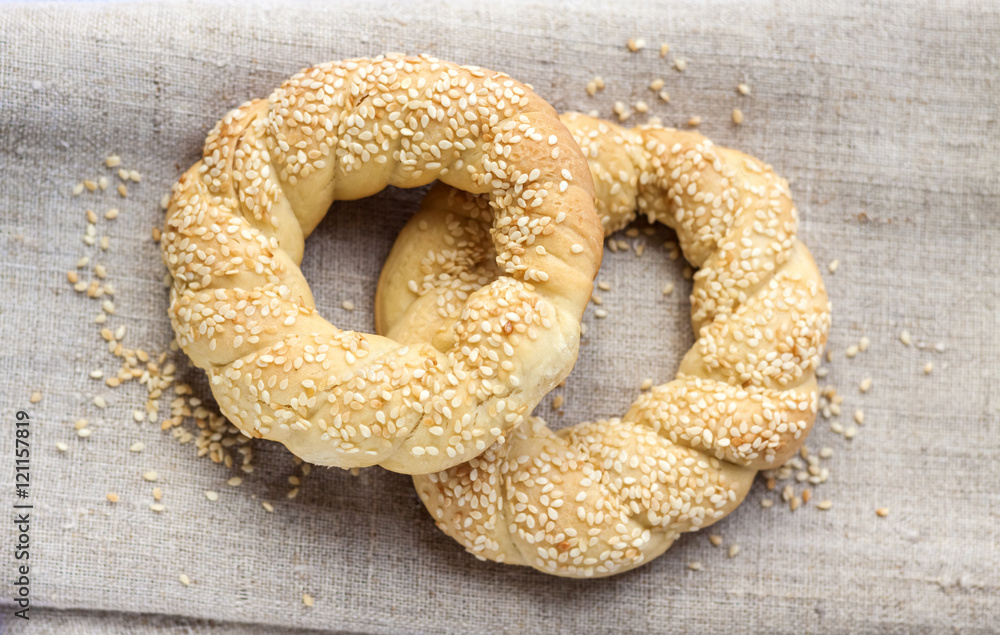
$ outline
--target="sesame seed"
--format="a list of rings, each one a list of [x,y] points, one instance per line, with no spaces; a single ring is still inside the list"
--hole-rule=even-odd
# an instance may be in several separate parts
[[[634,108],[636,112],[641,113],[647,113],[649,110],[649,105],[644,101],[640,100],[635,103]]]
[[[661,90],[658,94],[659,99],[667,104],[670,100],[669,92],[665,90]]]
[[[178,578],[182,585],[186,587],[190,585],[191,583],[190,578],[185,574],[180,574]]]
[[[227,479],[227,485],[233,487],[239,486],[242,482],[242,478],[237,476]]]
[[[906,346],[910,346],[912,341],[909,331],[903,330],[900,334],[899,338],[901,342]]]
[[[594,312],[595,317],[599,319],[601,319],[606,318],[608,314],[606,310],[602,309],[596,309]]]
[[[76,196],[80,195],[83,191],[85,186],[82,182],[75,185],[72,190],[72,195]]]
[[[158,475],[156,471],[148,471],[142,474],[143,479],[149,482],[154,482],[158,480]]]
[[[119,495],[113,492],[108,492],[106,495],[107,500],[112,503],[116,503],[119,502]]]
[[[262,503],[262,507],[268,512],[274,512],[274,508],[272,504],[270,502],[264,501]]]
[[[302,601],[305,606],[310,607],[314,606],[314,598],[307,593],[302,594]]]
[[[845,354],[847,358],[853,358],[858,354],[859,350],[856,345],[851,345],[846,349]]]
[[[859,387],[860,392],[867,393],[871,389],[873,382],[872,377],[867,377],[860,382]]]
[[[552,404],[552,408],[558,410],[563,406],[564,402],[564,396],[560,394],[561,395],[556,395],[553,399]]]
[[[159,503],[155,503],[150,505],[149,509],[157,513],[161,513],[166,510],[165,509],[165,505]]]
[[[863,410],[859,409],[854,412],[854,417],[855,421],[859,424],[864,424],[864,414]]]
[[[97,190],[98,186],[97,182],[88,179],[83,182],[84,186],[89,192],[93,192]]]
[[[836,272],[839,267],[840,263],[840,261],[836,259],[835,259],[828,264],[828,269],[831,274]]]
[[[766,499],[761,499],[761,507],[767,509],[773,507],[774,503],[773,499],[769,499],[765,498]]]
[[[627,45],[628,50],[632,52],[636,52],[642,49],[646,46],[646,41],[642,38],[629,38]]]
[[[648,390],[652,388],[654,384],[654,380],[651,378],[645,378],[640,385],[640,390]]]
[[[723,536],[715,534],[710,534],[708,538],[710,542],[713,546],[720,546],[723,542]]]
[[[583,246],[579,244],[573,244],[571,247],[571,252],[574,254],[579,254],[583,252],[584,250]]]
[[[121,162],[120,157],[117,155],[112,154],[107,157],[105,162],[107,167],[112,168],[119,166]]]
[[[87,209],[85,213],[87,218],[88,222],[92,224],[97,223],[97,217],[95,212],[91,209]]]
[[[135,442],[130,446],[129,451],[136,453],[143,451],[145,447],[144,443],[140,442]]]
[[[729,548],[728,554],[729,558],[735,558],[739,554],[740,550],[740,546],[737,544],[732,544]]]
[[[661,292],[663,296],[669,295],[673,292],[675,287],[675,283],[671,282],[666,283]]]
[[[888,516],[889,512],[889,508],[885,507],[882,507],[875,510],[878,517],[884,517]]]
[[[113,220],[117,218],[119,214],[119,210],[116,208],[112,208],[108,210],[104,214],[105,219],[109,220]]]
[[[687,568],[693,571],[698,571],[702,570],[702,563],[698,561],[693,561],[695,562],[690,562],[687,566]]]
[[[68,446],[66,443],[62,442],[56,442],[56,447],[60,452],[64,452],[68,451]]]
[[[117,187],[117,191],[120,196],[123,197],[127,197],[128,193],[127,187],[123,184],[119,184]]]
[[[610,283],[609,283],[605,281],[600,281],[597,285],[600,290],[606,291],[610,291],[611,287]]]
[[[93,398],[93,404],[99,408],[106,408],[107,403],[104,397],[98,395]]]
[[[843,434],[845,439],[849,440],[853,439],[857,432],[857,428],[852,425],[845,430]]]
[[[670,51],[670,47],[668,43],[661,43],[659,51],[659,56],[662,58],[666,56]]]
[[[834,503],[830,500],[823,500],[816,505],[817,509],[824,511],[831,509]]]
[[[744,120],[744,116],[742,111],[738,108],[734,108],[732,112],[732,119],[733,123],[737,125],[741,125]]]
[[[745,83],[741,83],[737,85],[737,90],[740,94],[745,96],[750,94],[750,87]]]
[[[83,438],[87,438],[92,435],[92,430],[89,428],[83,428],[76,431],[79,437]]]
[[[923,370],[924,374],[930,374],[933,370],[933,363],[929,361],[924,365]]]
[[[691,127],[696,127],[701,124],[702,120],[700,116],[693,116],[687,121],[687,125]]]
[[[687,65],[687,61],[683,58],[676,58],[674,64],[677,71],[681,72],[685,71]]]
[[[220,495],[216,492],[210,490],[205,492],[205,495],[208,500],[213,502],[218,500],[219,496]]]
[[[162,498],[163,492],[162,494],[162,489],[158,487],[157,487],[152,490],[152,493],[153,497],[156,501],[160,501]]]
[[[660,91],[664,87],[665,83],[663,79],[658,78],[653,80],[649,83],[649,88],[654,91]]]
[[[35,404],[39,403],[42,399],[42,393],[39,391],[35,391],[30,395],[29,401],[31,404]]]
[[[858,346],[859,351],[863,352],[867,350],[870,344],[870,339],[866,336],[864,336],[859,339]]]
[[[342,302],[342,308],[347,311],[352,311],[356,308],[355,307],[354,303],[348,300],[346,300]]]

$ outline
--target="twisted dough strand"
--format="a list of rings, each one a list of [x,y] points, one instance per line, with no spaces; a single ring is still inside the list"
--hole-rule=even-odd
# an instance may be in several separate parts
[[[796,238],[797,216],[786,182],[754,158],[713,144],[698,134],[648,126],[626,130],[608,122],[573,114],[562,117],[588,158],[596,186],[598,210],[608,234],[626,225],[638,211],[675,229],[686,259],[697,268],[690,304],[697,341],[682,361],[676,379],[640,395],[622,418],[581,424],[555,432],[533,417],[504,444],[494,444],[482,455],[446,471],[413,478],[418,492],[440,528],[479,558],[528,566],[567,577],[599,577],[626,571],[662,554],[681,533],[709,526],[733,510],[743,500],[758,469],[781,465],[801,446],[815,419],[817,400],[815,373],[829,328],[829,305],[819,272],[806,247]],[[481,213],[465,194],[434,192],[397,243],[397,249],[410,249],[402,240],[410,235],[421,250],[442,242],[465,255],[449,261],[466,275],[488,276],[488,247]],[[423,297],[443,296],[431,275],[416,285]],[[401,333],[412,316],[399,313],[381,320]],[[413,277],[385,268],[382,276]],[[455,224],[463,215],[470,219],[458,233]]]
[[[205,369],[222,412],[246,434],[280,441],[301,458],[319,464],[351,467],[377,464],[407,474],[439,470],[473,457],[513,428],[569,371],[576,358],[580,321],[601,256],[601,232],[593,207],[592,183],[581,152],[553,109],[528,88],[503,74],[422,57],[395,56],[334,62],[305,70],[287,81],[267,99],[251,101],[227,115],[208,136],[202,158],[175,185],[162,240],[162,256],[172,277],[170,315],[178,342],[197,365]],[[337,329],[319,315],[300,266],[305,240],[335,200],[358,199],[390,186],[414,187],[438,180],[488,198],[497,274],[465,295],[448,330],[433,340],[408,340],[407,345],[379,336]]]

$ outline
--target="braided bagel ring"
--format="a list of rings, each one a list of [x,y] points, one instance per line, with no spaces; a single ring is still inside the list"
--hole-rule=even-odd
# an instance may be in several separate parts
[[[175,185],[162,240],[162,255],[173,279],[169,312],[178,343],[196,364],[205,370],[222,412],[247,435],[279,441],[307,462],[348,468],[379,464],[393,471],[414,474],[441,470],[472,458],[510,431],[570,370],[578,353],[579,325],[602,254],[602,236],[585,158],[554,110],[527,87],[502,74],[432,58],[393,56],[330,63],[301,71],[264,100],[254,100],[229,113],[207,137],[202,158]],[[496,256],[495,275],[463,290],[449,328],[430,339],[412,339],[405,345],[383,337],[338,329],[318,315],[310,290],[299,268],[305,240],[335,200],[358,199],[390,186],[418,187],[439,178],[448,185],[487,197],[493,220],[489,231]]]
[[[420,496],[440,528],[479,558],[530,566],[547,573],[569,577],[601,577],[626,571],[661,555],[681,533],[706,527],[728,514],[743,500],[758,470],[782,464],[798,450],[815,420],[818,399],[815,375],[830,324],[829,305],[819,271],[805,246],[796,238],[797,216],[786,182],[759,161],[734,150],[717,147],[701,135],[648,125],[630,130],[579,114],[562,116],[588,158],[597,190],[598,211],[608,234],[627,225],[638,211],[675,229],[686,258],[697,270],[691,300],[696,343],[683,359],[676,379],[640,395],[622,418],[580,424],[554,433],[534,416],[504,444],[495,444],[479,457],[449,470],[413,478]],[[396,243],[390,265],[404,252],[443,253],[460,250],[449,266],[484,277],[490,273],[484,202],[443,187],[434,189]],[[411,273],[386,266],[379,293],[391,295],[396,307],[417,299],[405,286]],[[382,314],[380,324],[404,334],[413,314]],[[430,296],[445,294],[426,265],[417,292]],[[446,319],[437,313],[421,317],[428,321]]]

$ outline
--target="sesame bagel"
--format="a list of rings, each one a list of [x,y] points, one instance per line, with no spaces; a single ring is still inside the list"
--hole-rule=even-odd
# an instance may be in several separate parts
[[[596,187],[598,211],[608,234],[627,225],[639,212],[676,230],[685,257],[696,269],[690,309],[697,342],[683,359],[675,379],[640,395],[623,416],[552,431],[537,417],[473,460],[441,472],[413,478],[420,496],[440,528],[479,558],[533,567],[544,572],[567,577],[601,577],[626,571],[661,555],[681,533],[707,527],[737,508],[759,470],[781,465],[799,449],[815,420],[818,399],[815,373],[827,336],[830,320],[829,305],[820,273],[806,247],[797,238],[797,214],[786,182],[760,161],[731,149],[717,147],[700,135],[651,125],[626,130],[604,121],[570,113],[562,118],[588,158]],[[395,246],[390,265],[420,256],[421,268],[382,270],[381,307],[380,325],[396,333],[409,333],[408,321],[420,325],[415,334],[452,319],[458,305],[447,302],[458,279],[480,285],[493,274],[486,203],[468,194],[440,187],[432,191]],[[447,279],[435,274],[447,268]]]
[[[393,56],[333,62],[299,72],[267,98],[251,101],[231,112],[209,133],[201,159],[175,184],[162,237],[162,255],[172,277],[169,312],[178,343],[197,366],[205,370],[221,411],[247,435],[279,441],[302,459],[318,464],[348,468],[379,464],[393,471],[414,474],[438,471],[472,458],[506,435],[570,371],[578,353],[579,325],[601,257],[602,232],[594,207],[593,185],[583,154],[553,109],[526,86],[501,73],[420,57]],[[485,198],[492,219],[488,232],[494,261],[490,277],[456,295],[450,322],[434,332],[414,328],[405,343],[381,336],[339,329],[320,316],[300,267],[305,241],[335,200],[358,199],[389,186],[418,187],[436,180]]]

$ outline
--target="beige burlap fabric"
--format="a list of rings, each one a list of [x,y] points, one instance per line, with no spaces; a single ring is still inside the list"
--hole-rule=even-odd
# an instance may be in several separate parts
[[[792,3],[784,2],[636,3],[519,1],[495,3],[393,2],[0,5],[0,291],[3,521],[0,525],[2,613],[8,632],[299,632],[314,629],[392,633],[805,631],[990,632],[1000,611],[1000,268],[1000,10],[989,1],[922,6],[885,2]],[[700,115],[705,135],[771,161],[791,183],[802,216],[801,233],[823,268],[835,312],[827,384],[844,396],[840,417],[821,418],[807,446],[834,450],[817,465],[830,473],[824,484],[784,480],[771,492],[759,481],[743,507],[713,529],[724,541],[714,548],[704,533],[686,537],[662,558],[629,574],[600,581],[568,581],[474,560],[436,530],[405,477],[381,471],[315,470],[293,498],[287,478],[301,473],[284,449],[255,443],[252,475],[212,463],[153,424],[133,420],[147,393],[135,382],[113,390],[88,374],[118,368],[93,321],[101,303],[73,291],[65,275],[87,253],[81,280],[103,263],[116,290],[109,328],[127,327],[124,345],[162,351],[171,338],[159,252],[148,236],[162,220],[158,202],[173,180],[196,159],[206,132],[227,109],[250,97],[265,95],[296,70],[311,63],[388,51],[422,52],[502,70],[532,85],[558,108],[611,112],[614,101],[643,101],[669,125]],[[587,336],[558,415],[547,398],[540,412],[557,426],[622,413],[645,377],[666,381],[692,340],[682,267],[662,245],[669,235],[619,237],[633,248],[605,255],[604,320],[587,311]],[[372,297],[382,261],[421,192],[390,191],[368,200],[336,206],[308,246],[304,266],[324,315],[340,324],[371,331]],[[32,415],[31,616],[29,625],[13,619],[13,415],[20,408]],[[112,152],[143,175],[123,200],[114,191],[120,179],[101,163]],[[86,209],[104,210],[120,208],[117,220],[98,220],[94,248],[85,244]],[[72,196],[75,183],[105,174],[110,190]],[[786,484],[813,497],[793,513],[780,496]],[[177,375],[208,399],[201,375],[183,366]],[[605,77],[607,89],[588,98],[584,86],[595,74]],[[663,103],[646,86],[663,77],[671,102]],[[844,352],[865,335],[871,347],[849,360]],[[161,487],[163,512],[150,511],[153,487]],[[78,438],[73,422],[86,417],[91,437]],[[645,37],[646,49],[628,53],[629,37]],[[736,106],[746,115],[742,127],[730,123]]]

